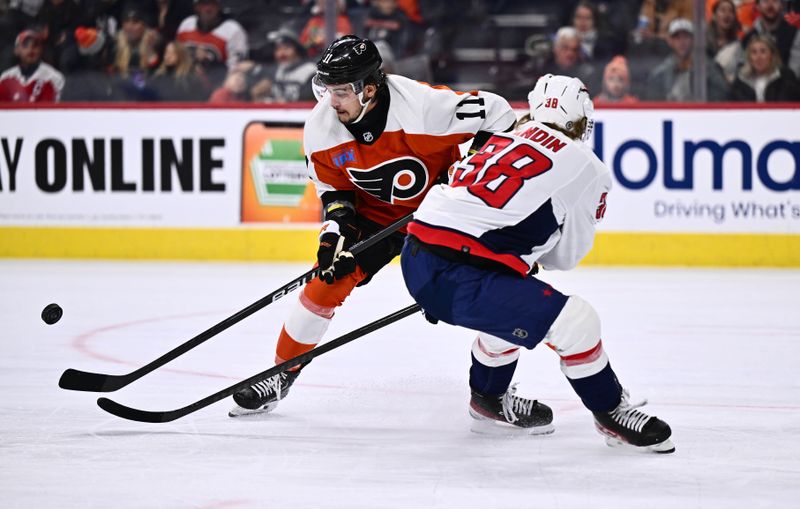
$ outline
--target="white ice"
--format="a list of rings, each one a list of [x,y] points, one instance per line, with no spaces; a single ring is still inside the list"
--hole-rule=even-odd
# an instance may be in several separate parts
[[[0,508],[174,508],[178,509],[317,508],[791,508],[800,500],[800,270],[720,270],[583,268],[569,273],[547,273],[543,277],[566,293],[580,294],[597,308],[603,321],[603,343],[620,378],[635,399],[649,398],[647,409],[670,423],[677,451],[671,455],[642,454],[607,447],[559,370],[557,358],[547,347],[524,352],[517,369],[518,393],[538,398],[554,408],[556,433],[538,437],[490,438],[469,432],[467,375],[472,332],[412,316],[314,359],[275,413],[260,419],[228,419],[230,398],[169,424],[145,424],[118,419],[95,406],[96,394],[60,390],[56,383],[65,368],[122,374],[152,360],[305,272],[308,266],[296,264],[141,263],[4,260],[0,268]],[[181,407],[271,366],[275,339],[296,294],[273,304],[154,373],[108,396],[123,404],[156,411]],[[366,287],[358,289],[338,313],[327,336],[331,339],[411,303],[397,265],[392,265]],[[49,302],[58,302],[66,313],[60,322],[48,327],[38,316]]]

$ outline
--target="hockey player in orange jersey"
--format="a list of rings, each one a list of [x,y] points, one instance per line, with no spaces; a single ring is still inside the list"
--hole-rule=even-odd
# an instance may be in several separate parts
[[[324,219],[316,261],[322,270],[320,277],[304,287],[279,336],[275,360],[279,363],[313,349],[322,339],[336,310],[356,286],[364,285],[385,265],[398,255],[403,246],[404,232],[397,232],[354,256],[348,252],[349,246],[414,211],[432,186],[461,155],[459,145],[474,139],[473,146],[479,146],[494,132],[511,130],[517,118],[507,101],[497,95],[481,91],[458,93],[444,87],[434,87],[397,75],[386,75],[379,69],[383,61],[372,41],[349,35],[336,40],[326,49],[317,65],[314,90],[319,101],[305,123],[304,148],[308,163],[308,171],[323,205]],[[235,406],[229,413],[231,417],[272,411],[287,394],[303,366],[261,381],[234,395]]]

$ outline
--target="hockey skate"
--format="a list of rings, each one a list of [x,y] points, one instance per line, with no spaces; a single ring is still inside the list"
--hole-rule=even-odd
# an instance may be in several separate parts
[[[472,390],[469,413],[474,420],[471,427],[472,431],[477,433],[509,436],[514,435],[532,435],[549,434],[554,431],[552,410],[547,406],[535,400],[520,397],[515,395],[517,385],[513,385],[503,395],[484,395]]]
[[[668,424],[654,416],[650,416],[637,409],[646,404],[646,400],[635,404],[630,403],[627,390],[623,390],[621,403],[613,410],[608,412],[593,412],[596,427],[599,433],[605,437],[607,445],[611,447],[630,447],[639,450],[661,453],[671,453],[676,450],[670,439],[671,430]]]
[[[268,378],[238,392],[233,395],[236,406],[229,411],[229,417],[236,417],[269,413],[276,408],[280,400],[285,398],[288,394],[290,389],[300,372],[300,368],[295,371],[286,371]]]

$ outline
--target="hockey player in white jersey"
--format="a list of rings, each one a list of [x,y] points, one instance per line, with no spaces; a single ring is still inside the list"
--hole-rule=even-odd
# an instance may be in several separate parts
[[[551,409],[540,402],[518,396],[511,384],[521,347],[532,349],[542,341],[559,355],[561,369],[585,406],[593,413],[596,427],[610,445],[624,445],[662,453],[674,452],[670,427],[663,421],[638,409],[642,404],[632,404],[613,371],[601,343],[600,319],[591,305],[578,296],[567,296],[534,276],[539,265],[545,269],[568,270],[574,268],[592,247],[596,224],[604,217],[611,181],[608,169],[582,141],[591,129],[593,106],[587,90],[578,78],[548,75],[541,78],[529,95],[530,115],[521,119],[513,133],[493,135],[479,152],[453,166],[449,185],[433,186],[415,214],[401,258],[402,270],[409,291],[432,322],[439,320],[479,331],[472,348],[470,415],[474,418],[473,431],[541,434],[553,432]]]

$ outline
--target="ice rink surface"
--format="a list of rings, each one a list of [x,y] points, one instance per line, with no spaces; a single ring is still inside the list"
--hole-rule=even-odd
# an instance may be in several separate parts
[[[536,397],[554,408],[556,432],[550,436],[499,438],[469,433],[467,374],[473,333],[412,316],[314,359],[273,415],[254,419],[229,419],[230,398],[170,424],[144,424],[117,419],[96,406],[97,394],[60,390],[56,383],[66,367],[121,375],[143,365],[307,271],[308,265],[271,264],[66,262],[3,260],[0,269],[0,508],[200,508],[205,509],[294,508],[782,508],[797,507],[800,491],[800,270],[579,269],[568,273],[544,273],[543,278],[566,293],[581,295],[597,308],[603,321],[603,343],[616,371],[634,399],[649,398],[647,410],[672,425],[675,455],[642,454],[607,447],[559,370],[557,356],[545,347],[523,352],[516,374],[519,395]],[[281,323],[297,293],[273,304],[159,370],[106,397],[149,411],[178,408],[270,367]],[[336,317],[326,338],[333,338],[411,303],[397,265],[392,265],[367,286],[357,290]],[[48,327],[39,318],[43,306],[55,301],[65,309],[61,322]]]

